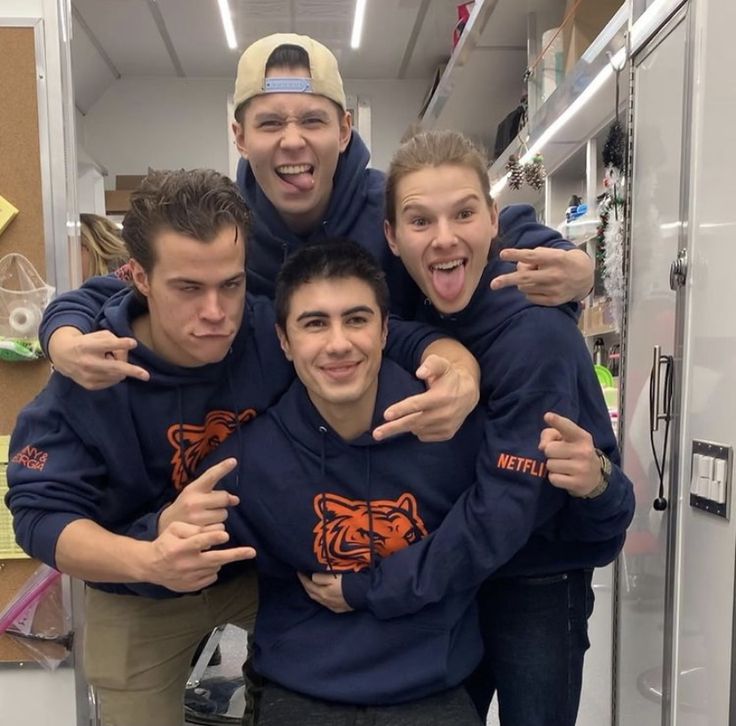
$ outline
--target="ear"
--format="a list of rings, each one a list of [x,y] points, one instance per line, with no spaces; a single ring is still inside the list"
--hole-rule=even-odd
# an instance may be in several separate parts
[[[150,285],[149,276],[137,260],[132,257],[129,261],[129,265],[131,272],[132,280],[137,289],[143,296],[148,297],[150,294]]]
[[[494,239],[498,236],[499,232],[499,212],[497,202],[494,200],[492,200],[489,207],[489,211],[491,216],[492,232],[491,238]]]
[[[352,514],[360,509],[360,503],[351,500],[333,493],[325,493],[324,497],[319,494],[314,497],[314,506],[316,511],[319,516],[331,515],[335,516],[350,517]]]
[[[346,111],[343,115],[339,122],[340,132],[340,144],[339,149],[340,153],[344,152],[351,138],[352,132],[352,117],[350,113]]]
[[[414,496],[409,493],[405,493],[396,501],[397,508],[406,513],[409,518],[413,521],[415,521],[416,517],[417,504]]]
[[[491,255],[495,252],[499,245],[499,212],[497,204],[495,200],[491,200],[488,205],[491,223],[491,239],[488,251],[488,260],[491,260]]]
[[[399,249],[396,243],[395,235],[394,230],[392,226],[388,220],[384,220],[384,233],[391,251],[395,256],[400,257]]]
[[[387,342],[388,330],[388,314],[384,319],[382,323],[381,342],[381,349],[384,350]]]
[[[284,354],[288,361],[293,361],[290,351],[289,341],[285,331],[277,323],[275,326],[275,330],[280,343],[280,346]]]
[[[245,136],[244,125],[236,121],[232,123],[232,129],[234,138],[234,142],[238,150],[243,158],[247,158],[247,149],[245,143]]]

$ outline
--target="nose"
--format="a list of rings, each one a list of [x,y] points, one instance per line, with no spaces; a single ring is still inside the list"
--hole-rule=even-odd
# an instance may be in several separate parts
[[[299,125],[296,121],[290,120],[284,126],[282,134],[281,143],[282,148],[289,148],[287,149],[299,148],[303,146],[305,142]]]
[[[437,220],[435,239],[433,241],[433,245],[437,247],[449,247],[457,243],[457,237],[451,220],[442,217]]]
[[[225,317],[225,312],[221,303],[219,291],[215,290],[205,292],[200,313],[201,320],[211,323],[219,323],[223,321]]]
[[[352,345],[342,326],[343,325],[335,325],[331,327],[327,343],[327,352],[332,355],[343,355],[350,351]]]

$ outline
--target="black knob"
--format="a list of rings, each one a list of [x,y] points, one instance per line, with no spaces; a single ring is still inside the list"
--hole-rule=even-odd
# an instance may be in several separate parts
[[[657,497],[653,502],[653,508],[657,511],[664,511],[667,507],[667,500],[663,497]]]

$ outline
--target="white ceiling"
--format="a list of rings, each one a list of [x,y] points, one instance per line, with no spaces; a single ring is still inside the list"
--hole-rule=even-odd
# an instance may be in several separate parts
[[[116,78],[151,77],[223,78],[232,80],[240,52],[257,38],[275,32],[298,32],[314,37],[329,46],[338,58],[343,76],[350,79],[431,78],[436,65],[450,55],[452,31],[456,18],[456,0],[369,0],[360,50],[351,50],[350,43],[355,0],[230,0],[239,48],[233,51],[227,47],[216,0],[72,0],[73,18],[72,58],[77,108],[85,114]]]

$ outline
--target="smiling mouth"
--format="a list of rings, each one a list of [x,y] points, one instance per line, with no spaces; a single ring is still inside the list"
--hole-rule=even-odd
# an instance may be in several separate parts
[[[352,363],[347,363],[337,366],[322,367],[322,371],[330,378],[339,379],[350,377],[357,368],[359,363],[356,362]]]

